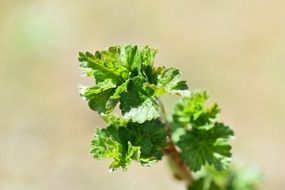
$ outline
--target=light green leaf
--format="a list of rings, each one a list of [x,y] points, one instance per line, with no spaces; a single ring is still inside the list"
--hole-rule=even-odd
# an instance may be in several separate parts
[[[130,119],[134,122],[137,122],[142,123],[147,120],[151,120],[156,118],[159,117],[160,113],[160,109],[156,99],[155,99],[153,95],[154,95],[153,90],[149,88],[144,86],[145,80],[143,77],[136,77],[129,81],[127,88],[127,91],[123,92],[120,99],[120,108],[122,112],[122,113],[126,119]]]
[[[180,95],[184,97],[188,97],[190,96],[190,92],[186,83],[186,81],[184,81],[183,82],[181,73],[178,69],[174,68],[168,68],[170,69],[165,69],[161,71],[160,75],[158,75],[157,83],[156,88],[156,93],[159,97],[160,96],[166,93],[175,94],[173,95],[177,94]]]
[[[160,115],[160,111],[159,104],[153,99],[146,99],[140,106],[133,108],[132,108],[127,112],[124,114],[124,118],[130,120],[130,119],[134,122],[143,123],[143,122],[158,118]]]
[[[255,190],[259,189],[260,184],[262,181],[262,176],[260,172],[260,171],[253,167],[248,167],[239,169],[232,167],[222,172],[217,171],[212,167],[207,166],[202,168],[203,169],[198,172],[194,173],[194,179],[195,179],[191,186],[187,189],[190,190]]]
[[[79,86],[79,89],[81,97],[87,101],[88,101],[89,106],[92,110],[97,111],[100,113],[106,113],[110,111],[114,108],[114,106],[109,100],[111,96],[114,92],[114,88],[117,86],[109,79],[107,79],[104,81],[97,84],[99,85],[93,87]]]
[[[116,137],[118,134],[117,130],[113,127],[110,127],[106,129],[98,129],[91,143],[91,153],[93,154],[93,158],[98,159],[96,160],[109,159],[113,159],[113,161],[110,166],[110,169],[113,171],[118,168],[120,167],[124,170],[128,169],[129,166],[132,160],[132,159],[136,159],[139,157],[140,153],[140,149],[141,148],[132,146],[128,141],[127,146],[128,147],[124,147],[124,146],[121,142],[117,141]]]
[[[220,110],[217,104],[215,103],[209,107],[206,107],[206,102],[208,98],[208,95],[206,91],[201,91],[203,92],[198,91],[193,93],[190,98],[188,97],[183,98],[182,100],[177,103],[173,111],[173,125],[175,126],[186,127],[189,125],[192,127],[199,128],[203,127],[206,128],[210,128],[220,112]]]
[[[142,48],[141,49],[136,46],[126,45],[128,46],[117,46],[111,47],[105,50],[100,51],[96,51],[94,55],[88,52],[84,53],[80,52],[79,55],[80,66],[83,71],[83,76],[92,76],[95,78],[97,86],[89,87],[81,87],[80,90],[82,96],[89,102],[89,106],[95,111],[99,111],[99,113],[107,113],[115,107],[118,102],[120,98],[122,93],[127,90],[127,88],[129,81],[137,77],[144,78],[144,83],[148,82],[147,76],[145,76],[148,69],[153,67],[153,62],[156,50],[148,47]],[[102,85],[107,82],[112,84],[112,86],[107,86],[106,88]],[[87,96],[90,96],[87,94],[91,94],[89,99]],[[145,95],[144,100],[147,99]],[[112,89],[111,90],[106,89],[107,88]],[[99,102],[96,100],[100,100]]]

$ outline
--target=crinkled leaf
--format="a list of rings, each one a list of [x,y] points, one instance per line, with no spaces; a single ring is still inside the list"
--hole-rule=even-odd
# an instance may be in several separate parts
[[[118,136],[116,129],[115,129],[111,127],[110,128],[104,129],[99,129],[97,130],[91,145],[91,154],[92,152],[94,158],[98,160],[109,159],[113,159],[113,161],[110,166],[110,170],[114,170],[120,167],[125,170],[127,169],[133,159],[135,159],[139,158],[140,154],[140,149],[141,148],[132,146],[129,142],[127,144],[125,148],[119,141],[117,141],[115,137]]]
[[[144,86],[145,80],[143,77],[137,77],[129,81],[127,88],[127,91],[123,92],[120,99],[120,108],[122,112],[122,113],[126,119],[130,119],[134,122],[142,123],[147,120],[151,120],[159,117],[160,113],[159,105],[158,104],[156,100],[153,96],[153,90],[149,88]]]
[[[97,111],[100,113],[106,113],[110,111],[114,108],[113,101],[109,100],[111,96],[114,92],[114,88],[117,86],[109,79],[107,79],[104,81],[97,84],[99,85],[90,87],[83,86],[80,86],[80,95],[87,101],[88,101],[89,106],[92,110]]]
[[[117,87],[114,93],[110,98],[111,99],[115,100],[120,98],[121,94],[125,91],[128,89],[127,88],[129,80],[125,81],[124,83]]]
[[[128,82],[127,86],[126,91],[123,92],[120,98],[120,108],[123,114],[127,113],[129,111],[133,108],[139,107],[144,101],[153,95],[153,93],[149,90],[144,88],[144,83],[145,81],[143,77],[135,77]]]
[[[105,122],[109,127],[110,125],[117,126],[126,126],[128,122],[128,121],[121,117],[115,116],[117,115],[109,114],[102,114],[101,116]]]
[[[183,98],[175,107],[173,113],[173,125],[178,125],[181,127],[186,127],[190,125],[195,128],[207,127],[211,127],[211,123],[215,120],[220,111],[219,107],[216,103],[207,108],[205,104],[208,98],[207,92],[203,91],[204,92],[194,92],[189,99],[189,97],[187,97]]]
[[[186,83],[186,81],[182,80],[182,76],[180,71],[178,69],[174,68],[169,68],[161,71],[161,72],[158,76],[157,81],[157,85],[155,86],[154,87],[158,96],[160,96],[166,93],[182,95],[180,96],[186,96],[186,97],[190,96],[190,92]]]
[[[113,90],[111,89],[110,89],[94,95],[90,101],[88,103],[89,106],[92,110],[97,111],[100,113],[108,113],[113,110],[116,104],[116,101],[109,100],[112,94],[113,94]]]
[[[112,79],[115,83],[119,83],[123,81],[124,77],[126,77],[126,76],[128,72],[127,68],[119,61],[119,49],[115,47],[112,47],[107,50],[101,51],[97,51],[94,55],[88,52],[85,53],[81,52],[79,54],[79,58],[78,58],[81,63],[80,66],[81,68],[86,69],[93,70],[94,76],[96,80],[97,83],[101,82],[107,79]]]
[[[156,120],[147,121],[142,124],[132,122],[128,123],[128,128],[130,132],[129,134],[129,138],[130,138],[133,145],[141,147],[141,154],[140,161],[142,165],[149,165],[161,159],[163,155],[163,151],[166,145],[166,133],[165,126],[160,120],[156,119]]]
[[[146,99],[140,106],[133,108],[132,108],[127,112],[124,114],[124,118],[126,119],[130,119],[134,122],[142,123],[148,120],[148,121],[154,119],[158,118],[160,115],[160,111],[159,105],[156,101],[155,99]]]
[[[127,87],[130,79],[140,76],[141,78],[145,78],[145,83],[148,82],[146,76],[147,69],[153,68],[153,62],[155,54],[157,50],[147,47],[139,49],[137,46],[126,45],[128,46],[114,46],[102,51],[97,51],[94,55],[88,52],[84,53],[80,52],[79,55],[80,66],[83,71],[83,76],[92,76],[95,78],[97,86],[91,87],[86,87],[90,92],[87,93],[92,93],[92,96],[88,99],[89,105],[92,109],[101,113],[107,113],[115,107],[118,102],[120,98],[122,93],[127,90]],[[112,83],[113,90],[102,89],[102,83],[106,83],[106,81]],[[97,91],[101,91],[100,93]]]
[[[130,122],[127,123],[121,122],[113,118],[111,120],[109,117],[109,123],[113,123],[105,129],[98,129],[92,141],[92,154],[95,159],[104,159],[109,158],[114,159],[110,167],[113,170],[119,168],[127,169],[133,160],[139,161],[143,165],[149,165],[161,159],[163,154],[163,149],[166,144],[166,134],[164,126],[159,120],[148,121],[142,124]]]
[[[92,96],[88,100],[90,108],[102,114],[109,113],[120,101],[120,108],[124,117],[141,123],[146,120],[150,120],[159,117],[160,110],[158,108],[156,97],[166,93],[177,94],[184,96],[189,96],[190,93],[187,86],[186,82],[182,80],[181,74],[179,70],[174,68],[166,69],[162,67],[155,68],[153,64],[157,50],[149,47],[139,48],[136,46],[129,45],[125,46],[116,46],[100,51],[96,51],[95,54],[79,52],[79,56],[80,66],[83,71],[83,76],[93,76],[96,81],[97,86],[89,87],[91,92],[91,87],[96,93],[92,91]],[[107,81],[112,82],[112,90],[108,89],[104,90],[99,86]],[[98,93],[98,88],[102,92]]]
[[[181,150],[181,157],[189,167],[191,170],[196,171],[200,170],[203,165],[207,164],[212,165],[218,170],[223,170],[227,167],[230,160],[231,154],[231,147],[228,141],[233,135],[233,131],[229,128],[225,126],[221,123],[215,123],[213,127],[209,129],[200,129],[194,128],[186,133],[180,137],[180,139],[177,144]]]
[[[110,80],[108,79],[100,83],[96,86],[88,87],[90,86],[84,86],[80,85],[79,88],[80,95],[86,100],[88,100],[92,99],[94,94],[98,94],[102,92],[116,87],[116,85]]]
[[[82,69],[94,71],[94,76],[97,82],[101,82],[108,78],[113,80],[120,84],[129,78],[141,74],[143,68],[148,66],[152,66],[155,55],[158,50],[150,48],[147,46],[140,49],[136,46],[126,45],[128,46],[117,46],[111,47],[105,50],[100,51],[96,51],[94,55],[88,52],[85,53],[81,52],[79,54],[79,61],[81,62],[80,66]],[[87,72],[89,77],[91,72]]]

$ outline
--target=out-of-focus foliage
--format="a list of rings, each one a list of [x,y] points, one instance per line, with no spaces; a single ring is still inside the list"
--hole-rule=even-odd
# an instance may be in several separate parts
[[[263,179],[262,175],[258,169],[251,167],[246,168],[238,169],[232,167],[229,169],[223,172],[218,172],[211,167],[207,166],[208,167],[205,167],[200,171],[195,174],[196,179],[192,185],[187,189],[190,190],[257,190],[260,186],[260,184]]]

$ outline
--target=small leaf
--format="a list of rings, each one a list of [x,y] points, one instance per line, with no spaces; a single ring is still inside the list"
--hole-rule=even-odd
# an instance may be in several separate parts
[[[147,100],[143,102],[140,106],[133,108],[132,108],[127,112],[124,114],[124,118],[130,120],[130,119],[134,122],[143,123],[143,122],[158,118],[160,115],[160,111],[159,104],[153,99],[147,99]]]
[[[187,82],[182,80],[182,76],[179,70],[175,68],[170,68],[162,71],[160,75],[158,77],[157,85],[157,89],[162,89],[166,92],[164,93],[176,94],[187,97],[190,96],[190,92],[186,83]],[[162,95],[161,92],[163,91],[159,90],[160,94],[159,92],[158,95]]]
[[[114,88],[117,86],[109,79],[106,79],[106,80],[100,83],[96,86],[91,87],[81,86],[79,88],[80,94],[84,99],[88,101],[88,104],[91,109],[100,113],[106,113],[110,111],[114,108],[115,105],[112,105],[110,101],[109,100],[111,96],[114,92]]]
[[[130,119],[134,122],[137,122],[142,123],[147,120],[151,120],[156,118],[160,116],[160,111],[159,106],[156,100],[153,96],[153,90],[150,89],[144,86],[145,80],[143,77],[136,77],[129,81],[127,88],[127,91],[123,92],[120,99],[120,108],[122,112],[122,113],[126,119]]]
[[[208,108],[205,105],[208,98],[208,96],[207,92],[203,91],[202,92],[198,91],[199,92],[194,92],[190,98],[188,97],[183,98],[182,100],[178,102],[174,109],[173,114],[173,125],[178,125],[182,127],[187,127],[187,125],[191,125],[191,127],[199,128],[204,127],[208,128],[212,127],[212,123],[217,117],[220,112],[220,110],[217,104],[216,103],[212,105]]]
[[[219,171],[223,170],[227,167],[230,160],[231,154],[231,147],[228,142],[233,135],[233,131],[221,123],[215,123],[214,127],[206,130],[202,129],[193,128],[191,131],[187,131],[186,134],[182,135],[179,140],[177,144],[181,150],[181,157],[189,167],[191,170],[196,171],[200,170],[202,166],[206,164],[212,165]]]
[[[143,166],[147,166],[161,159],[163,154],[163,150],[166,145],[166,133],[164,125],[158,120],[148,121],[142,124],[130,122],[119,122],[114,117],[108,116],[108,122],[111,124],[105,129],[98,129],[92,141],[91,146],[91,152],[94,158],[98,160],[109,158],[114,159],[110,167],[113,171],[114,170],[120,167],[124,170],[128,169],[129,166],[133,160],[139,161]]]

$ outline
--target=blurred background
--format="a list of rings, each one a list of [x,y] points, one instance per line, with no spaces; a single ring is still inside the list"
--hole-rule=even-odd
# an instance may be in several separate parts
[[[130,44],[149,45],[160,49],[156,61],[157,65],[175,66],[181,69],[191,88],[208,89],[213,101],[218,101],[222,109],[221,119],[236,130],[236,138],[233,142],[234,162],[240,166],[254,165],[260,168],[266,177],[261,190],[285,190],[285,168],[284,164],[285,154],[285,100],[285,16],[283,0],[179,0],[175,1],[165,0],[80,0],[76,1],[60,0],[0,0],[0,7],[0,190],[93,190],[97,189],[104,190],[118,189],[131,190],[137,189],[160,190],[184,190],[184,185],[173,180],[164,161],[157,164],[150,168],[144,168],[135,162],[127,173],[119,171],[109,174],[108,167],[109,162],[98,162],[92,159],[89,150],[90,141],[96,127],[104,127],[103,123],[79,96],[77,84],[89,84],[88,80],[81,78],[77,59],[78,51],[92,51],[119,44]]]

